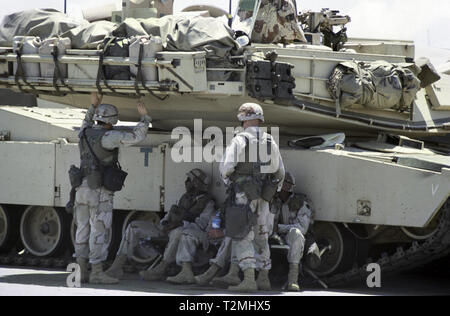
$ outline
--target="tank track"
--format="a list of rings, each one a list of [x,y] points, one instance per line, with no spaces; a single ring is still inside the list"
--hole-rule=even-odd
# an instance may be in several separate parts
[[[441,210],[441,216],[436,233],[428,239],[420,243],[415,240],[407,250],[400,246],[395,253],[390,255],[384,252],[376,262],[369,258],[366,264],[361,267],[352,269],[343,273],[335,274],[331,276],[321,278],[321,280],[331,287],[335,287],[344,286],[351,283],[365,281],[370,272],[367,272],[367,265],[371,263],[376,263],[380,265],[382,278],[387,275],[402,272],[413,269],[444,257],[450,254],[450,197],[443,206]]]

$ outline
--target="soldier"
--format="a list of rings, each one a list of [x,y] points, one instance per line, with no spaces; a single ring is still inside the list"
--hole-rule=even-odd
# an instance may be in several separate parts
[[[161,17],[167,15],[172,15],[173,13],[173,4],[174,0],[155,0],[154,3],[156,10],[157,8],[158,13],[158,17]]]
[[[296,8],[292,0],[262,0],[260,6],[251,37],[251,40],[256,43],[289,43],[295,41],[307,42],[303,32],[298,23]]]
[[[199,217],[192,223],[184,223],[183,230],[180,240],[176,256],[176,261],[179,266],[183,266],[181,272],[176,276],[167,278],[167,282],[178,284],[192,284],[197,283],[192,270],[192,265],[198,248],[202,246],[204,251],[208,250],[210,244],[216,245],[222,241],[224,235],[223,231],[212,227],[212,223],[213,219],[217,213],[214,202],[210,201]]]
[[[287,290],[298,292],[300,288],[298,283],[299,265],[302,259],[305,247],[305,238],[312,222],[313,214],[313,210],[311,202],[303,195],[294,193],[295,179],[290,173],[286,173],[286,177],[281,190],[274,198],[271,204],[271,213],[275,215],[274,229],[275,233],[281,235],[282,240],[290,247],[287,257],[289,265],[288,283]]]
[[[244,274],[244,279],[238,286],[230,286],[228,290],[246,292],[271,289],[268,273],[271,268],[270,251],[268,243],[269,231],[273,224],[269,223],[270,217],[269,202],[273,197],[274,193],[269,197],[263,197],[266,187],[275,187],[274,194],[284,177],[284,167],[278,146],[271,135],[262,132],[259,126],[264,120],[263,109],[256,103],[247,103],[240,106],[238,118],[242,123],[244,131],[236,135],[226,150],[223,163],[219,166],[223,181],[230,186],[229,205],[226,210],[226,233],[232,240],[233,252],[236,256],[238,263]],[[261,156],[263,147],[267,147],[271,168],[264,168]],[[259,270],[258,278],[255,283],[255,268]],[[253,163],[251,157],[256,158]],[[232,213],[234,218],[230,218]]]
[[[198,169],[193,169],[187,175],[185,183],[186,191],[180,199],[177,205],[173,205],[170,210],[162,220],[157,224],[147,221],[136,221],[131,223],[128,227],[124,235],[115,260],[112,266],[105,272],[110,276],[120,279],[123,275],[123,267],[128,257],[130,257],[140,240],[151,239],[160,238],[168,238],[169,240],[164,252],[163,260],[155,268],[140,272],[141,277],[145,280],[150,281],[163,280],[165,276],[165,272],[167,267],[170,263],[175,262],[176,254],[181,236],[183,231],[183,224],[195,221],[195,220],[212,201],[212,197],[207,193],[209,184],[209,178],[204,172]]]
[[[143,103],[138,103],[137,108],[142,118],[132,132],[114,130],[113,126],[118,123],[118,111],[116,107],[106,104],[101,104],[101,98],[96,93],[92,93],[91,98],[92,104],[87,112],[81,128],[79,145],[83,178],[82,184],[77,189],[75,204],[75,215],[77,226],[75,248],[75,257],[81,269],[82,281],[97,284],[113,284],[119,281],[103,273],[102,263],[107,259],[108,251],[108,237],[111,233],[111,228],[113,213],[113,204],[114,192],[107,190],[103,185],[103,168],[117,164],[118,148],[124,146],[130,146],[143,141],[146,137],[150,121],[147,111]],[[88,276],[88,259],[92,266],[92,272]]]

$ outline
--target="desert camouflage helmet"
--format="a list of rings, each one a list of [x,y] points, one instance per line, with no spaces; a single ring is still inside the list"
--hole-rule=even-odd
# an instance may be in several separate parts
[[[115,106],[108,104],[102,104],[97,107],[93,119],[95,121],[99,121],[107,124],[116,125],[118,121],[118,110]]]
[[[261,106],[255,103],[245,103],[239,108],[239,112],[237,116],[240,122],[248,121],[258,119],[264,122],[264,115],[263,110]]]
[[[291,173],[287,172],[283,183],[282,190],[292,193],[294,192],[294,189],[296,185],[296,183],[295,179]]]
[[[193,169],[187,173],[187,177],[192,181],[197,188],[203,191],[207,191],[210,183],[210,179],[206,173],[199,169]]]

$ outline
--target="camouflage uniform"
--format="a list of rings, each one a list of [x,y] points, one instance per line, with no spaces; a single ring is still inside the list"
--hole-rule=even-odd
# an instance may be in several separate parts
[[[169,241],[165,249],[163,260],[169,263],[175,262],[178,247],[183,231],[183,225],[170,231],[167,235],[164,231],[164,226],[161,224],[165,222],[171,223],[171,215],[169,211],[159,224],[157,224],[147,221],[134,221],[128,226],[122,240],[118,252],[116,256],[125,255],[131,258],[133,251],[138,245],[140,240],[155,237],[169,237]],[[187,210],[197,206],[202,209],[209,208],[211,200],[211,196],[208,194],[193,195],[185,192],[178,203],[178,207]],[[185,222],[188,227],[192,223]]]
[[[270,223],[271,218],[270,214],[269,203],[261,198],[249,202],[244,192],[237,192],[235,198],[236,204],[241,205],[250,204],[251,211],[257,214],[257,223],[243,240],[232,240],[233,253],[235,254],[240,267],[244,271],[248,269],[269,270],[271,269],[270,251],[268,243],[269,233],[273,224]],[[245,161],[245,149],[247,145],[245,138],[246,137],[252,142],[257,141],[257,136],[260,132],[259,127],[249,127],[242,133],[238,134],[227,148],[225,153],[224,160],[220,167],[223,180],[228,184],[230,181],[229,177],[233,174],[238,162]],[[271,142],[272,146],[271,152],[272,156],[272,166],[274,166],[274,177],[282,183],[284,176],[284,167],[278,146],[272,138]],[[272,136],[265,133],[262,138],[265,139]]]
[[[75,245],[75,257],[89,260],[91,264],[98,264],[106,260],[109,246],[108,241],[111,233],[111,229],[113,213],[113,203],[114,193],[102,187],[95,189],[90,189],[85,178],[82,184],[77,190],[75,205],[75,216],[77,227]],[[146,137],[150,121],[150,117],[144,115],[139,123],[132,131],[121,131],[113,130],[107,131],[101,139],[101,146],[107,150],[112,150],[124,146],[130,146],[143,141]],[[82,132],[85,128],[102,129],[102,127],[95,125],[93,118],[96,110],[95,106],[91,106],[87,112],[81,128]]]
[[[311,202],[303,195],[293,193],[290,197],[284,204],[280,199],[275,198],[271,206],[272,213],[276,213],[277,219],[276,221],[278,230],[277,232],[282,236],[284,240],[290,247],[287,258],[290,264],[299,264],[303,256],[305,244],[305,237],[312,222],[313,214]]]
[[[234,256],[232,256],[232,239],[228,237],[225,237],[222,242],[218,251],[215,258],[211,259],[210,262],[211,265],[215,264],[216,265],[223,269],[230,260],[237,263],[237,258]]]
[[[307,42],[303,32],[299,26],[295,6],[292,0],[262,0],[255,23],[251,37],[251,40],[256,43],[275,43],[292,42],[296,40],[303,42]]]
[[[158,13],[158,17],[161,17],[167,15],[172,15],[173,13],[173,4],[174,0],[155,0],[154,3],[156,10],[157,8]]]
[[[200,216],[195,219],[195,222],[191,223],[185,223],[183,227],[181,237],[176,255],[176,260],[177,264],[181,266],[183,262],[193,262],[198,247],[202,246],[204,250],[208,249],[210,242],[208,236],[208,232],[211,227],[211,221],[216,212],[214,201],[210,201]]]

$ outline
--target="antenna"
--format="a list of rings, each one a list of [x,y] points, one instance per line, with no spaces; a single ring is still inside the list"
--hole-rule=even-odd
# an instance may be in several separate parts
[[[64,13],[67,14],[67,0],[64,0]]]
[[[228,22],[229,27],[232,27],[232,22],[233,18],[232,13],[232,0],[229,0],[229,7]]]

